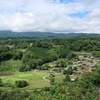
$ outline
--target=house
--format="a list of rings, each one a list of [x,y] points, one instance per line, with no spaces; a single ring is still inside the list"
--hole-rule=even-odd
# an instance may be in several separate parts
[[[83,68],[83,72],[92,72],[92,70],[90,69],[85,68],[84,70]]]
[[[73,69],[72,74],[76,74],[76,70],[74,70]]]
[[[53,71],[57,73],[60,73],[61,71],[61,69],[59,68],[52,68],[52,72]]]
[[[79,61],[76,63],[80,64],[83,62]]]
[[[89,57],[92,59],[94,59],[94,56]]]
[[[93,64],[89,65],[89,67],[95,67],[96,65],[97,64]]]
[[[88,58],[87,57],[86,62],[91,62],[92,64],[93,60]]]

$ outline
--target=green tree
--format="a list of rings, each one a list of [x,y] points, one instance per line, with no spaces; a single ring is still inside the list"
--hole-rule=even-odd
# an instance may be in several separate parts
[[[15,83],[17,87],[21,88],[27,86],[29,84],[27,82],[23,80],[18,80],[20,81],[16,81]]]
[[[71,81],[70,77],[67,73],[66,76],[63,81],[66,82],[71,82]]]
[[[0,86],[3,86],[2,79],[0,77]]]
[[[55,79],[54,80],[55,75],[51,74],[50,74],[49,78],[50,76],[50,84],[53,85],[54,85]]]
[[[68,74],[68,75],[72,74],[72,67],[70,67],[62,72],[64,73],[62,74]]]

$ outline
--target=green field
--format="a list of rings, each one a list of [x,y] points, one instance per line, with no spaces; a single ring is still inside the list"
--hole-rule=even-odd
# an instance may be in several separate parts
[[[45,71],[30,71],[28,72],[14,72],[14,75],[8,76],[1,76],[1,78],[4,84],[10,84],[10,86],[15,86],[15,81],[18,80],[26,80],[27,81],[29,85],[28,86],[23,88],[24,89],[28,89],[41,88],[46,86],[50,86],[50,81],[42,79],[44,78],[42,77],[49,77],[50,73]],[[64,75],[60,74],[55,74],[55,83],[63,82],[62,81],[62,80],[64,77]],[[10,87],[6,85],[5,85],[1,88],[5,88],[7,89]]]

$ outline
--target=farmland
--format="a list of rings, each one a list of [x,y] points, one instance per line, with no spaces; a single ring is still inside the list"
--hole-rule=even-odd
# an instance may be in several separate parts
[[[41,88],[46,86],[50,86],[50,81],[48,80],[42,79],[45,77],[49,77],[50,73],[49,73],[45,71],[37,71],[39,70],[36,71],[22,72],[6,73],[8,72],[4,73],[0,73],[0,76],[3,81],[1,82],[3,82],[5,87],[7,87],[5,89],[9,88],[10,90],[9,86],[10,84],[11,88],[13,87],[14,89],[15,81],[18,80],[26,80],[27,81],[29,85],[26,87],[22,89],[28,89]],[[55,82],[57,83],[62,82],[62,78],[64,78],[64,75],[60,74],[56,74],[55,77]]]

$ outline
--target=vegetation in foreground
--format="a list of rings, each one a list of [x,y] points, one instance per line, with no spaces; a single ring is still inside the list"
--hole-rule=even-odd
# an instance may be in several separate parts
[[[30,38],[24,39],[23,38],[19,40],[17,39],[10,38],[2,39],[0,41],[0,100],[53,100],[99,100],[100,96],[100,75],[99,77],[100,69],[100,43],[99,38],[91,38],[83,39],[85,38],[61,39],[34,39]]]

